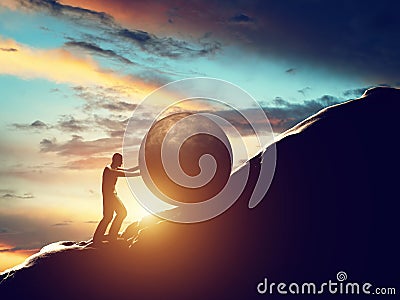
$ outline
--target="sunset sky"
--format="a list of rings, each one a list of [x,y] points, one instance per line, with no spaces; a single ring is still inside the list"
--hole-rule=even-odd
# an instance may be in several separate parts
[[[400,21],[397,16],[398,6],[395,1],[360,1],[358,5],[352,1],[216,1],[61,0],[0,0],[0,89],[1,93],[0,150],[0,271],[14,265],[44,245],[54,241],[89,239],[101,217],[101,172],[113,152],[121,151],[123,134],[128,120],[137,104],[154,89],[175,80],[200,76],[219,78],[236,84],[252,95],[265,110],[276,133],[283,131],[324,107],[360,96],[366,88],[376,85],[399,86]],[[128,209],[127,224],[145,214],[130,192],[125,181],[121,180],[116,188]]]

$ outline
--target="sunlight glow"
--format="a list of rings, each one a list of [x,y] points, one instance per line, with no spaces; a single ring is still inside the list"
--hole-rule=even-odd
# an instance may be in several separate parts
[[[26,258],[39,251],[37,250],[18,250],[20,251],[0,252],[0,272],[2,272],[8,269],[24,262]]]

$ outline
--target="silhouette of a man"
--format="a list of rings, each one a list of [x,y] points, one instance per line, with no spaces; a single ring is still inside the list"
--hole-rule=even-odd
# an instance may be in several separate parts
[[[139,166],[128,169],[121,168],[123,161],[122,155],[119,153],[115,153],[112,157],[112,161],[111,165],[107,165],[104,169],[102,177],[103,212],[103,217],[98,225],[93,237],[93,242],[98,243],[103,241],[105,232],[109,223],[110,223],[113,218],[115,211],[116,215],[109,230],[108,240],[112,241],[118,239],[118,233],[123,221],[127,215],[127,210],[117,195],[115,187],[118,177],[131,177],[140,176],[139,172],[134,172],[139,169]]]

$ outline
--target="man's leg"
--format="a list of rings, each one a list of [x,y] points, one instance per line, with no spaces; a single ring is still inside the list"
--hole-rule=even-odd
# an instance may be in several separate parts
[[[123,221],[126,217],[127,215],[127,211],[125,207],[119,197],[115,195],[114,203],[114,207],[116,214],[109,231],[109,235],[110,239],[117,239],[119,231]]]
[[[99,223],[94,234],[93,239],[94,242],[100,242],[103,240],[105,232],[109,223],[110,223],[113,217],[114,210],[112,205],[110,205],[113,199],[111,199],[103,198],[103,217],[101,221]]]

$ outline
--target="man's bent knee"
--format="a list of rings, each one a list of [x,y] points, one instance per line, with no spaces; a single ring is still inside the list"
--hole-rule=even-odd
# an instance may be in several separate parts
[[[107,224],[111,222],[113,218],[113,214],[107,214],[105,215],[104,215],[101,221],[102,222],[107,223]]]
[[[117,212],[117,217],[123,219],[125,219],[127,216],[127,211],[124,207],[124,209],[122,209],[118,211]]]

